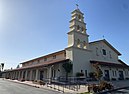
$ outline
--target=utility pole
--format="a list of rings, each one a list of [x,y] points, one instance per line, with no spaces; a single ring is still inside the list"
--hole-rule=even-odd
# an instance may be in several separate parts
[[[1,63],[0,68],[1,71],[3,71],[4,67],[4,63]]]
[[[1,71],[1,63],[0,65],[0,73]]]

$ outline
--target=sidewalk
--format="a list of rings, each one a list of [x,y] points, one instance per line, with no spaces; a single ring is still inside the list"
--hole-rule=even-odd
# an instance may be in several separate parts
[[[57,91],[61,93],[70,94],[77,94],[78,93],[87,92],[87,86],[81,85],[80,84],[80,89],[76,90],[71,90],[64,87],[64,89],[62,86],[56,85],[52,84],[54,85],[41,85],[35,84],[31,81],[23,81],[23,82],[16,80],[5,79],[5,80],[12,81],[13,82],[22,84],[34,87],[39,88],[50,90]]]

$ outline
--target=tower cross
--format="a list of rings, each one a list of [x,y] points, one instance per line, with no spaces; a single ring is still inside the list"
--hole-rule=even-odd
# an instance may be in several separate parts
[[[104,34],[103,36],[103,40],[105,38]]]
[[[80,5],[76,4],[77,10],[78,8],[78,6]]]

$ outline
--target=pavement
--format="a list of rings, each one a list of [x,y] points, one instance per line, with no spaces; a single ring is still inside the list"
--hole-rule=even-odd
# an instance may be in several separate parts
[[[31,81],[25,81],[23,82],[15,80],[5,79],[5,81],[11,82],[15,83],[22,84],[33,87],[39,88],[43,90],[52,91],[57,92],[54,94],[61,94],[59,93],[71,94],[75,94],[79,93],[86,92],[88,91],[87,86],[81,85],[80,84],[80,88],[77,90],[71,90],[67,88],[63,88],[63,86],[56,85],[52,84],[54,85],[41,85],[35,84]],[[129,80],[125,80],[121,81],[110,81],[110,83],[112,83],[114,85],[115,89],[124,87],[128,87],[129,85]],[[88,84],[91,84],[96,83],[98,82],[88,82]],[[48,93],[49,94],[53,94],[55,93]],[[112,94],[116,94],[118,93],[114,93]],[[44,93],[44,94],[48,94],[46,93]],[[127,93],[128,94],[129,94],[129,92]],[[37,94],[39,93],[34,93]],[[123,94],[125,93],[120,93]],[[127,89],[126,91],[128,91]],[[13,94],[15,94],[14,92]],[[120,94],[119,92],[118,94]]]
[[[129,94],[129,88],[123,88],[125,89],[120,89],[112,92],[110,93],[117,94]]]
[[[38,88],[45,90],[57,92],[56,94],[60,93],[69,94],[75,94],[85,92],[87,92],[88,88],[87,90],[87,86],[81,85],[80,84],[80,88],[77,90],[78,89],[74,90],[69,89],[69,87],[65,88],[62,86],[52,84],[54,85],[41,85],[35,84],[31,81],[23,81],[23,82],[16,80],[5,79],[2,81],[6,81],[15,83],[22,84],[33,87]],[[52,94],[51,92],[50,94]],[[37,94],[37,93],[36,92],[36,94]],[[46,93],[45,92],[45,94],[46,94]]]
[[[36,88],[31,86],[26,85],[15,82],[15,83],[11,81],[5,80],[0,79],[0,94],[59,94],[61,93],[53,90],[44,89],[40,88]],[[70,93],[65,93],[68,94]]]
[[[116,88],[128,87],[129,85],[129,80],[120,80],[122,81],[118,80],[120,81],[111,81],[111,82],[115,87]]]

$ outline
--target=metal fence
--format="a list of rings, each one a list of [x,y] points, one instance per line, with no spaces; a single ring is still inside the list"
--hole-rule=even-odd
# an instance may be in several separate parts
[[[64,93],[65,92],[65,88],[70,90],[77,91],[80,89],[80,85],[85,85],[86,86],[88,84],[85,78],[75,77],[68,77],[67,81],[65,77],[59,77],[58,79],[56,78],[51,78],[43,79],[47,85],[47,87],[49,87],[62,92]]]

